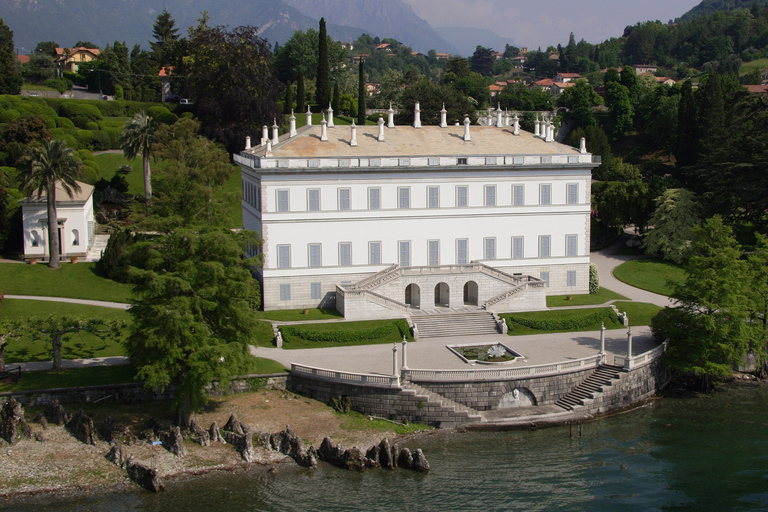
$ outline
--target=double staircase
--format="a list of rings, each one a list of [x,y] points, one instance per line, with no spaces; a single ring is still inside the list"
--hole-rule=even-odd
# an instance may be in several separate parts
[[[475,312],[466,312],[420,315],[412,315],[412,321],[416,324],[420,338],[427,338],[476,335],[499,334],[499,330],[495,319],[492,313],[481,311]]]
[[[603,392],[606,388],[611,386],[620,379],[621,369],[619,367],[608,365],[601,365],[584,381],[558,400],[555,405],[567,411],[572,411],[585,405],[585,400],[590,400],[594,399],[596,395]]]
[[[480,422],[482,419],[482,414],[477,410],[459,403],[446,397],[442,396],[412,382],[404,382],[401,394],[414,396],[415,400],[423,401],[425,407],[439,407],[446,412],[455,412],[465,423],[474,422]]]

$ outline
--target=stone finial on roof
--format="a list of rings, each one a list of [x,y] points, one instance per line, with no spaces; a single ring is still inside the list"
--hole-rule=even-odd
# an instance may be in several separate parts
[[[247,150],[251,149],[251,138],[250,136],[246,136],[245,141],[245,150]]]
[[[548,115],[546,125],[545,142],[554,142],[554,134],[555,130],[554,128],[554,124],[552,121],[552,117]]]
[[[513,118],[513,135],[519,135],[520,121],[518,114],[516,112]]]
[[[387,112],[388,119],[387,120],[387,127],[389,128],[393,128],[395,127],[394,120],[394,110],[392,107],[391,101],[390,103]]]
[[[580,139],[580,143],[579,152],[582,154],[587,154],[586,141],[585,137],[581,137]]]
[[[441,116],[440,125],[441,128],[446,128],[447,126],[447,110],[445,109],[445,105],[444,102],[442,108],[440,112]]]
[[[415,103],[414,116],[414,120],[413,127],[416,128],[421,128],[420,109],[420,104],[418,101]]]
[[[377,122],[378,126],[378,135],[377,140],[381,142],[385,141],[384,128],[384,121],[383,116],[380,116]]]
[[[272,155],[272,145],[271,140],[267,139],[266,144],[266,149],[265,156],[267,157],[271,157]]]
[[[471,122],[469,118],[468,114],[465,114],[464,125],[464,133],[463,140],[466,141],[471,141],[470,130],[470,126]]]
[[[328,124],[325,118],[325,115],[323,114],[321,122],[321,141],[328,141],[327,130],[327,124]]]
[[[334,111],[333,111],[331,103],[329,101],[328,114],[328,125],[326,125],[330,128],[335,127],[333,116]]]
[[[535,117],[534,126],[534,136],[537,137],[541,136],[541,125],[539,117],[539,116],[538,112]]]
[[[293,109],[292,109],[290,118],[289,119],[289,137],[293,137],[297,135],[296,124],[296,117],[295,117]]]
[[[353,119],[351,126],[351,133],[350,146],[358,146],[358,144],[356,136],[356,128],[357,128],[354,120]]]
[[[306,119],[306,125],[308,126],[312,126],[312,116],[311,111],[309,105],[307,106]]]
[[[501,129],[504,125],[503,124],[502,114],[503,112],[500,108],[500,104],[499,104],[496,111],[495,110],[496,116],[496,127]]]
[[[263,125],[262,129],[261,142],[261,146],[264,146],[269,138],[267,125]]]
[[[279,143],[279,139],[278,126],[276,123],[276,119],[273,119],[272,132],[272,145],[274,146],[278,144]]]

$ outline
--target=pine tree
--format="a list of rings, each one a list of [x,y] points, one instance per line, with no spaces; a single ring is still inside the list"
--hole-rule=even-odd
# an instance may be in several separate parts
[[[164,9],[162,13],[158,15],[153,26],[153,34],[156,40],[150,43],[153,55],[158,65],[162,67],[174,64],[175,45],[179,38],[179,29],[175,26],[175,22],[168,11]]]
[[[14,50],[13,33],[0,17],[0,94],[9,94],[16,95],[20,94],[23,79],[21,75],[20,66],[18,65]]]
[[[289,81],[287,84],[285,94],[284,105],[283,112],[286,114],[290,114],[293,109],[294,105],[293,95],[293,91],[291,82]]]
[[[359,84],[358,91],[358,125],[364,125],[366,120],[366,87],[364,66],[365,62],[361,58],[359,66],[359,73],[358,80]]]
[[[334,84],[333,91],[333,95],[332,106],[333,110],[338,114],[340,110],[340,94],[338,85],[338,81]]]
[[[303,72],[299,72],[297,80],[296,103],[296,112],[300,113],[305,111],[305,81]]]
[[[331,91],[330,72],[328,50],[328,40],[325,18],[320,18],[318,62],[316,85],[316,100],[321,109],[325,109],[331,100]]]
[[[699,142],[697,126],[697,109],[693,93],[692,84],[690,80],[686,80],[683,84],[681,91],[681,96],[678,109],[678,128],[677,145],[675,153],[678,168],[693,165],[698,160],[699,154]]]

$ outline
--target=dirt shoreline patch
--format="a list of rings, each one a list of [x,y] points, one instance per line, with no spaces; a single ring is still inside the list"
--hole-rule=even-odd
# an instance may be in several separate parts
[[[46,428],[31,421],[40,408],[29,408],[24,414],[32,429],[32,439],[24,439],[13,445],[0,447],[0,498],[15,498],[44,494],[63,495],[107,492],[111,490],[140,488],[127,478],[126,471],[104,458],[112,445],[100,439],[93,445],[87,445],[77,440],[62,426],[50,425]],[[223,426],[231,414],[236,414],[242,423],[258,432],[271,433],[279,432],[289,425],[305,444],[319,447],[325,436],[346,447],[358,446],[364,450],[386,438],[403,442],[413,440],[413,429],[403,429],[392,423],[372,421],[357,413],[339,414],[323,403],[284,391],[261,390],[255,392],[212,399],[205,409],[193,419],[206,429],[213,421]],[[183,442],[188,454],[180,458],[162,447],[143,442],[123,447],[123,454],[158,470],[160,478],[169,486],[182,479],[195,478],[212,472],[245,470],[268,471],[295,464],[289,457],[277,452],[254,446],[256,461],[246,464],[232,445],[217,442],[204,447],[187,439]],[[169,420],[168,402],[124,405],[112,404],[97,405],[81,404],[97,426],[108,416],[115,418],[118,424],[126,426],[138,436],[150,418]],[[69,405],[66,412],[73,413],[78,409]]]

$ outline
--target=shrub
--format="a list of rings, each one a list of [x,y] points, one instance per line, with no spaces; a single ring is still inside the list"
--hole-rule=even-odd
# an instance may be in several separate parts
[[[49,79],[42,84],[53,89],[57,91],[62,94],[72,89],[72,81],[66,78],[61,78],[59,79]]]
[[[147,109],[147,114],[152,117],[159,122],[168,125],[172,125],[178,120],[178,116],[170,112],[166,107],[160,106],[154,106]]]
[[[123,100],[124,96],[124,92],[122,86],[116,84],[115,86],[115,90],[114,99],[117,100]]]
[[[90,166],[84,163],[82,167],[83,173],[80,180],[91,185],[95,184],[99,176],[97,170]]]
[[[101,151],[108,150],[112,148],[112,141],[109,134],[102,130],[93,130],[93,142],[94,150]]]
[[[93,136],[93,132],[86,130],[78,130],[76,135],[78,142],[79,147],[82,148],[93,149],[93,142],[92,144]]]
[[[85,129],[93,131],[98,130],[100,129],[99,124],[95,122],[91,121],[86,124]]]
[[[589,283],[589,294],[597,294],[600,288],[599,284],[599,280],[598,267],[593,263],[590,264]]]
[[[15,109],[9,109],[0,113],[0,123],[9,123],[20,117],[20,112]]]
[[[56,118],[46,117],[46,127],[50,130],[52,130],[56,128]]]
[[[122,130],[122,128],[106,127],[102,131],[107,134],[110,140],[110,149],[121,149],[120,141]]]
[[[127,253],[128,247],[134,243],[134,238],[129,229],[112,233],[109,239],[106,247],[98,264],[98,270],[102,276],[121,282],[125,282],[127,278],[128,260]]]
[[[369,327],[363,327],[357,330],[339,331],[319,331],[314,329],[310,326],[282,326],[281,329],[284,341],[288,343],[294,340],[302,340],[316,342],[325,342],[348,343],[363,340],[372,340],[387,337],[399,330],[395,322]]]
[[[578,318],[555,320],[538,320],[522,317],[512,314],[500,315],[507,319],[508,324],[513,322],[531,329],[545,331],[573,331],[583,329],[592,326],[599,322],[603,322],[618,323],[618,318],[611,308],[605,308],[592,314]]]
[[[74,129],[75,127],[74,123],[69,119],[64,117],[57,117],[55,118],[56,122],[56,126],[59,128],[65,128]]]
[[[70,100],[62,103],[59,108],[59,115],[70,119],[74,123],[76,127],[85,128],[88,122],[102,120],[102,115],[98,108],[93,105]]]

